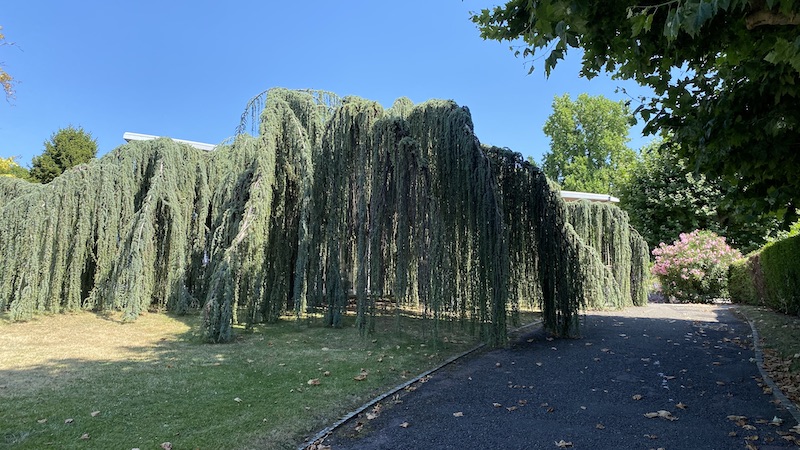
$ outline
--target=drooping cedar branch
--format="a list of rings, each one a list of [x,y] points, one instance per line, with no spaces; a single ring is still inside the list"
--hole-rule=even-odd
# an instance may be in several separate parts
[[[263,104],[257,137],[240,134],[232,143],[210,154],[166,139],[128,144],[90,164],[68,172],[48,185],[31,188],[0,178],[0,245],[5,250],[0,260],[0,308],[22,321],[36,313],[86,309],[121,312],[131,320],[147,308],[182,312],[203,307],[205,339],[217,343],[231,339],[232,325],[274,321],[286,314],[323,310],[327,324],[338,328],[353,299],[357,326],[364,333],[375,330],[376,301],[389,299],[400,307],[417,308],[433,319],[435,332],[440,321],[459,321],[493,344],[505,343],[507,320],[513,320],[521,302],[541,306],[547,328],[562,336],[578,333],[578,309],[584,305],[610,307],[641,303],[647,251],[618,209],[583,206],[568,208],[540,171],[509,150],[481,146],[474,134],[469,111],[449,101],[431,101],[415,106],[403,98],[386,111],[376,103],[355,98],[340,99],[328,93],[272,89],[249,105]]]

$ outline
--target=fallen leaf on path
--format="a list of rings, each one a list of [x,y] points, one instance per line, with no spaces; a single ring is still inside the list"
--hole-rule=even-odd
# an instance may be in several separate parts
[[[494,404],[493,402],[493,406],[497,408],[501,407],[502,405],[499,403],[495,402]]]
[[[679,402],[679,403],[675,405],[678,408],[684,410],[688,408],[688,406],[687,405],[682,403],[683,402]]]
[[[658,439],[658,436],[653,434],[645,434],[643,437],[653,440]]]
[[[779,426],[783,423],[783,419],[781,419],[776,416],[774,416],[774,417],[770,423],[770,425]]]
[[[95,417],[99,415],[100,413],[100,411],[94,411],[90,413],[91,417]]]
[[[640,394],[636,394],[632,396],[632,399],[637,401],[642,399],[644,397]]]
[[[755,435],[751,436],[748,436],[743,439],[750,441],[755,441],[759,439],[759,436]]]
[[[407,428],[409,427],[409,423],[408,422],[404,422],[399,425],[399,426],[403,428]]]
[[[453,413],[453,416],[456,417],[463,417],[463,412],[460,411],[458,412]]]
[[[73,423],[74,421],[74,419],[70,418],[66,419],[65,419],[64,423],[67,424]]]
[[[735,437],[739,434],[735,431],[732,431],[728,433],[728,436],[731,437]]]
[[[728,414],[727,419],[733,421],[747,420],[747,418],[746,416],[734,415],[729,415]]]
[[[83,433],[80,438],[82,440],[88,440],[90,439],[90,435],[87,433]]]
[[[375,414],[371,413],[367,413],[366,416],[367,420],[373,420],[377,418],[378,416]]]
[[[563,439],[555,443],[555,445],[560,448],[566,448],[574,446],[572,445],[574,444],[570,441],[564,441]]]
[[[595,425],[595,428],[598,429],[605,429],[605,426],[601,423],[599,423]]]
[[[234,398],[234,401],[238,403],[242,402],[242,401],[239,397],[235,397],[237,398]]]
[[[513,411],[517,409],[517,406],[511,406],[506,408],[509,412]]]
[[[660,411],[645,413],[644,416],[648,418],[661,418],[672,421],[678,420],[678,418],[672,415],[671,412],[664,410],[658,410]]]

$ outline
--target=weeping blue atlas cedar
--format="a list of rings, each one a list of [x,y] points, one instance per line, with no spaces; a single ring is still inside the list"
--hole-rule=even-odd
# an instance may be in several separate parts
[[[540,306],[546,327],[557,335],[577,335],[579,311],[584,306],[612,307],[643,303],[647,247],[615,207],[567,207],[540,170],[507,149],[482,146],[474,134],[469,110],[450,101],[429,101],[416,106],[402,98],[386,111],[375,102],[321,92],[272,89],[251,101],[250,107],[262,109],[256,137],[247,135],[241,126],[232,142],[210,153],[165,139],[125,144],[98,160],[73,168],[47,185],[20,185],[19,181],[0,177],[0,309],[19,321],[38,313],[80,310],[119,311],[131,321],[144,310],[204,311],[203,334],[211,343],[231,340],[233,325],[275,321],[283,315],[322,311],[327,325],[339,327],[350,306],[355,310],[357,328],[366,333],[374,330],[378,301],[390,302],[397,308],[414,308],[433,319],[435,331],[441,321],[458,321],[495,345],[507,341],[507,320],[514,320],[521,305]]]

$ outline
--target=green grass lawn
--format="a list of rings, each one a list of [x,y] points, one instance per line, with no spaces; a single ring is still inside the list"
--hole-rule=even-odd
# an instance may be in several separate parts
[[[0,448],[40,449],[47,448],[157,449],[167,441],[176,449],[293,448],[305,439],[378,394],[475,345],[475,340],[456,325],[442,325],[439,342],[432,341],[432,323],[408,316],[401,319],[399,333],[395,316],[378,318],[378,333],[361,338],[348,317],[344,329],[332,329],[322,326],[320,319],[288,320],[247,331],[238,328],[235,343],[212,345],[198,341],[199,316],[175,316],[148,313],[133,323],[123,324],[113,318],[90,313],[39,317],[29,323],[10,323],[0,318]]]

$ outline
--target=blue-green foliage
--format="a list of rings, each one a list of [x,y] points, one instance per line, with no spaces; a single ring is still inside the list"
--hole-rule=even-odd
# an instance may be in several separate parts
[[[649,261],[649,251],[647,243],[630,225],[627,214],[614,204],[583,201],[566,203],[570,223],[581,238],[598,256],[598,279],[609,278],[617,290],[617,295],[594,295],[586,293],[587,306],[595,308],[614,308],[647,304],[647,283],[648,275],[646,271]],[[608,292],[612,288],[604,288]]]
[[[337,327],[353,301],[360,331],[372,331],[377,299],[390,300],[400,308],[416,308],[435,320],[461,321],[490,343],[501,344],[506,339],[506,321],[523,301],[542,307],[546,327],[559,335],[577,334],[578,312],[588,293],[618,297],[631,289],[630,282],[609,283],[597,251],[585,244],[567,221],[565,205],[541,171],[523,162],[520,154],[483,148],[473,133],[470,112],[450,101],[431,101],[415,106],[403,99],[386,111],[377,103],[356,98],[325,102],[330,96],[278,89],[265,93],[258,137],[239,135],[233,143],[209,153],[166,139],[128,144],[95,161],[66,172],[47,185],[32,187],[0,182],[0,249],[0,311],[8,311],[12,318],[24,320],[36,313],[79,310],[118,311],[131,320],[144,311],[204,309],[204,338],[215,343],[231,339],[232,325],[274,321],[283,315],[323,311],[327,325]],[[612,243],[631,251],[629,240]]]

